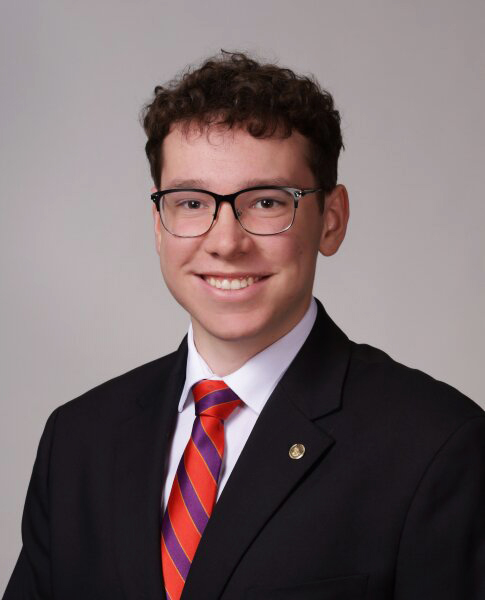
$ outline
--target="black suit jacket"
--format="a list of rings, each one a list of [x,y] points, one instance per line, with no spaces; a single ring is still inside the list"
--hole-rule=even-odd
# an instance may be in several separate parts
[[[215,508],[198,549],[182,597],[186,600],[299,600],[477,600],[485,598],[485,412],[454,389],[418,371],[400,365],[379,349],[351,342],[319,306],[318,318],[310,335],[265,406]],[[8,600],[52,599],[61,600],[159,600],[163,595],[160,553],[160,501],[164,469],[185,374],[187,348],[185,339],[177,352],[140,367],[94,389],[54,411],[45,427],[28,492],[23,520],[23,548],[4,597]],[[293,443],[302,443],[307,451],[300,460],[291,460],[288,450]]]

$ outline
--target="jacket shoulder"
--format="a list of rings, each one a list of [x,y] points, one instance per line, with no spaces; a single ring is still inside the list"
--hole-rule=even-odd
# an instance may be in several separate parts
[[[352,350],[347,379],[348,398],[358,398],[353,392],[359,391],[359,397],[364,398],[368,409],[402,430],[426,434],[436,433],[439,437],[450,433],[467,421],[476,417],[485,417],[485,412],[477,403],[447,383],[438,380],[418,369],[407,366],[396,361],[383,351],[370,345],[351,342]]]
[[[66,419],[89,418],[94,417],[104,420],[123,420],[131,415],[135,404],[146,392],[167,379],[172,372],[179,355],[179,350],[139,366],[100,384],[60,406],[56,411]]]

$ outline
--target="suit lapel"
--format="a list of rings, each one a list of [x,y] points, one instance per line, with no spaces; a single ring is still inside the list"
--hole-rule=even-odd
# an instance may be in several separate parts
[[[310,335],[263,409],[215,508],[198,548],[184,588],[182,599],[212,600],[220,596],[239,561],[265,524],[297,487],[314,464],[325,457],[336,440],[312,421],[340,408],[342,388],[350,355],[350,341],[329,318],[319,302],[318,318]],[[300,460],[291,460],[288,449],[296,442],[305,445],[305,454]]]
[[[163,597],[160,550],[160,504],[167,453],[177,413],[177,406],[185,378],[187,348],[185,338],[173,359],[162,364],[160,375],[134,404],[134,415],[122,425],[118,433],[114,474],[114,515],[115,549],[120,577],[126,597],[130,599],[159,599]]]

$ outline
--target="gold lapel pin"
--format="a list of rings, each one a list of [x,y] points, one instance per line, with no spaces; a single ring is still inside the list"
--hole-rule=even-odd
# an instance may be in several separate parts
[[[290,458],[296,460],[302,458],[305,452],[305,447],[302,443],[298,443],[292,445],[289,450],[289,454]]]

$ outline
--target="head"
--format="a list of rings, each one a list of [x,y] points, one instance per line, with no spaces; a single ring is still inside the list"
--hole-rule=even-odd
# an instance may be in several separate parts
[[[316,81],[271,64],[261,64],[245,55],[222,52],[221,56],[209,60],[163,87],[156,87],[153,101],[145,108],[143,122],[148,138],[146,150],[156,190],[184,187],[198,187],[224,196],[253,185],[285,185],[302,189],[320,189],[300,200],[293,225],[285,232],[269,236],[255,236],[240,227],[228,202],[221,203],[213,228],[200,237],[188,238],[175,237],[165,230],[154,206],[156,244],[165,281],[176,299],[191,315],[198,348],[213,340],[252,345],[258,351],[285,334],[301,319],[310,301],[318,251],[328,256],[335,253],[344,237],[348,216],[348,202],[345,188],[337,183],[337,163],[342,144],[339,114],[329,93],[321,89]]]

